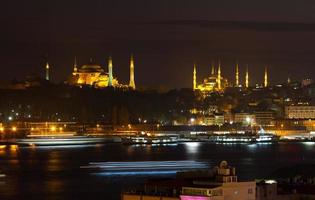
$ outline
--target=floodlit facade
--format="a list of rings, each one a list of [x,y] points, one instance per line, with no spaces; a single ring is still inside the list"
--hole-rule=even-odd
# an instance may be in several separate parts
[[[286,106],[285,109],[285,117],[288,119],[315,119],[315,106],[307,106],[309,105],[303,106],[305,105],[301,106],[300,105],[296,106]]]
[[[214,65],[212,67],[211,73],[209,77],[205,78],[202,83],[198,84],[197,81],[197,72],[196,65],[194,65],[193,76],[193,90],[196,91],[200,91],[204,93],[219,92],[223,92],[226,87],[228,86],[228,80],[222,77],[221,69],[221,65],[219,61],[218,66],[216,71]]]
[[[254,125],[256,122],[256,116],[252,114],[248,113],[234,113],[234,123],[239,123],[245,125]]]
[[[259,125],[270,125],[272,120],[276,119],[275,118],[275,113],[272,111],[257,111],[253,113],[255,117],[256,123]]]
[[[75,61],[73,71],[70,81],[70,84],[75,85],[83,86],[84,85],[92,86],[96,88],[114,87],[115,88],[130,88],[135,90],[136,88],[134,78],[134,59],[132,55],[130,63],[130,82],[128,85],[120,84],[117,78],[114,77],[113,72],[113,62],[111,57],[109,58],[108,63],[108,72],[104,72],[106,71],[99,65],[91,62],[91,60],[89,64],[82,65],[79,69],[75,58]]]
[[[200,91],[203,93],[220,92],[224,92],[225,88],[229,86],[228,80],[222,76],[221,68],[221,64],[219,60],[217,70],[213,64],[210,76],[206,78],[202,82],[198,84],[197,77],[197,68],[196,64],[194,64],[193,71],[193,90],[196,91]],[[240,78],[239,65],[240,64],[236,63],[235,70],[235,82],[233,85],[236,87],[242,87],[242,85],[240,82]],[[246,68],[245,77],[245,81],[244,85],[246,89],[250,87],[250,80],[248,66]],[[266,87],[270,86],[269,85],[268,78],[268,71],[267,67],[265,67],[264,78],[263,86]]]
[[[204,120],[204,125],[211,125],[209,126],[213,125],[222,126],[224,123],[224,116],[222,115],[208,115],[210,116],[205,116],[203,122]]]

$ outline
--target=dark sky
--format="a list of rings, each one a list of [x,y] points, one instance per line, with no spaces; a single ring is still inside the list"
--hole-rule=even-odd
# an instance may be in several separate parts
[[[234,64],[237,59],[241,65],[241,74],[244,73],[245,65],[249,64],[251,83],[262,82],[264,64],[270,66],[270,78],[273,83],[284,82],[289,75],[294,80],[315,76],[315,0],[266,0],[262,1],[246,0],[70,0],[32,0],[26,1],[6,0],[0,7],[0,51],[1,68],[0,78],[1,82],[11,80],[15,78],[20,79],[28,75],[44,75],[43,68],[47,54],[52,70],[52,78],[56,83],[65,79],[70,75],[75,55],[79,64],[87,63],[90,58],[106,67],[109,54],[113,56],[114,74],[123,83],[128,83],[129,67],[129,57],[132,52],[135,56],[136,62],[136,84],[154,86],[161,85],[169,87],[192,87],[192,67],[194,60],[198,65],[198,80],[200,81],[209,74],[211,61],[220,59],[223,67],[222,72],[229,80],[234,81]]]

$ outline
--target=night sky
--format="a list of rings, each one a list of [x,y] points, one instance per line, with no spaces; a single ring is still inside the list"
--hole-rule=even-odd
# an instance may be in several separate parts
[[[210,73],[211,61],[221,60],[223,76],[227,77],[230,81],[234,81],[234,64],[238,59],[243,80],[245,65],[249,65],[251,84],[262,82],[264,65],[269,65],[271,83],[280,83],[285,81],[289,75],[292,80],[299,80],[303,78],[315,76],[315,0],[266,0],[262,1],[246,0],[69,0],[30,0],[28,1],[10,1],[2,2],[0,8],[0,16],[1,28],[0,35],[1,65],[0,82],[9,81],[15,79],[22,79],[29,75],[37,75],[44,76],[43,67],[47,57],[51,65],[53,82],[59,82],[65,80],[71,73],[74,57],[76,56],[79,64],[88,63],[90,58],[107,68],[107,59],[110,54],[113,58],[114,73],[121,83],[129,83],[129,57],[132,52],[135,57],[136,86],[162,86],[170,88],[192,87],[192,67],[194,62],[198,64],[197,77],[199,82]]]

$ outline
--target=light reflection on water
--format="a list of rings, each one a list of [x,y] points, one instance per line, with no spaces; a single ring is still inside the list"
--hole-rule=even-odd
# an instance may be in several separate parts
[[[85,148],[94,147],[92,148],[97,147],[95,148],[105,145],[105,144],[86,144],[82,145],[54,145],[38,146],[34,145],[26,146],[22,146],[18,148],[33,149],[74,149]]]
[[[236,166],[237,173],[241,179],[252,179],[266,176],[279,167],[303,163],[315,163],[315,142],[296,143],[248,144],[224,144],[189,142],[188,143],[180,143],[176,145],[156,145],[138,146],[134,145],[130,146],[115,144],[98,145],[50,146],[34,147],[0,146],[0,172],[7,175],[4,181],[0,180],[1,185],[0,190],[0,199],[34,199],[33,197],[47,196],[47,199],[69,199],[73,198],[73,194],[78,194],[76,199],[120,199],[120,189],[127,185],[133,185],[149,176],[173,176],[174,172],[163,172],[156,170],[150,174],[129,174],[128,178],[120,178],[113,174],[96,173],[95,176],[91,176],[91,171],[80,170],[80,166],[87,165],[91,162],[118,161],[154,161],[177,160],[207,160],[210,166],[216,165],[220,160],[227,160],[231,165]],[[108,174],[111,178],[105,178]]]
[[[186,150],[186,152],[190,154],[194,154],[198,153],[199,147],[200,147],[200,143],[198,142],[187,142],[189,143],[184,143]]]

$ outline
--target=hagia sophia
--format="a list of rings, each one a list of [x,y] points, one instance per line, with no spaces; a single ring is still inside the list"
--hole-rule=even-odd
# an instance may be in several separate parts
[[[245,81],[244,85],[241,84],[239,80],[239,67],[238,63],[236,63],[235,72],[235,83],[229,83],[227,79],[222,76],[221,69],[221,63],[219,60],[218,64],[217,69],[215,69],[215,65],[213,63],[212,66],[211,73],[209,77],[205,78],[204,79],[199,85],[197,82],[197,68],[196,64],[194,64],[193,71],[193,90],[203,92],[201,93],[206,94],[214,92],[222,92],[226,89],[225,88],[229,86],[234,87],[243,87],[248,88],[249,86],[249,77],[248,66],[246,69],[245,77]],[[264,81],[263,85],[264,87],[268,87],[268,74],[267,67],[265,67],[264,77]]]
[[[75,59],[73,69],[71,76],[68,81],[70,85],[84,86],[85,85],[91,86],[97,88],[105,88],[107,87],[122,88],[135,90],[136,88],[134,77],[134,60],[133,56],[131,56],[130,61],[130,77],[129,84],[123,84],[119,83],[118,79],[113,75],[113,62],[111,57],[109,57],[108,62],[108,72],[107,72],[99,65],[94,63],[90,59],[90,63],[82,65],[81,67],[78,67],[77,62],[75,57]],[[47,63],[45,68],[46,72],[46,76],[45,77],[48,82],[49,80],[49,64]]]

